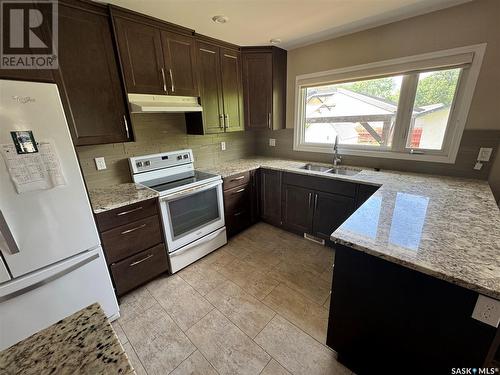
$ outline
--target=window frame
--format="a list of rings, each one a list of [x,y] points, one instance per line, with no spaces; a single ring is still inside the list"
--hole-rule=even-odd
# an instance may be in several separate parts
[[[449,163],[455,163],[462,135],[464,130],[487,43],[474,45],[439,51],[355,66],[296,76],[295,93],[294,150],[299,151],[326,153],[333,153],[333,148],[331,144],[305,142],[305,105],[304,95],[306,87],[325,85],[404,74],[396,116],[393,140],[391,148],[376,148],[364,145],[338,145],[339,154],[358,156]],[[467,53],[472,54],[472,61],[466,67],[462,67],[458,80],[456,92],[452,103],[441,150],[417,149],[412,153],[406,145],[410,128],[410,120],[415,98],[416,89],[418,84],[418,71],[403,73],[396,71],[391,74],[391,67],[397,69],[406,64],[412,67],[442,59],[457,57]],[[438,69],[446,69],[445,65]],[[420,70],[433,70],[433,68],[425,69]],[[451,64],[449,68],[455,67]]]

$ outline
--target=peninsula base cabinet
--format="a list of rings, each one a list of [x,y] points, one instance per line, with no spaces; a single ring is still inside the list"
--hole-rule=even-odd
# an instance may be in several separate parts
[[[260,195],[260,214],[263,221],[276,226],[281,226],[282,222],[282,201],[281,197],[282,173],[281,171],[266,169],[260,169],[260,184],[261,188]]]
[[[498,359],[498,342],[494,340],[498,329],[471,318],[479,293],[341,245],[335,245],[335,268],[327,334],[327,345],[338,353],[338,360],[357,374],[451,374],[453,368],[473,368],[492,367]]]
[[[168,261],[163,240],[161,220],[158,214],[158,199],[152,199],[96,214],[96,219],[105,255],[117,296],[120,296],[159,275],[168,271]]]

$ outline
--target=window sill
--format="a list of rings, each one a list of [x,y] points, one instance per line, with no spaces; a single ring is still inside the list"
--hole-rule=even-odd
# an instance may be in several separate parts
[[[427,162],[431,162],[452,164],[455,163],[456,155],[417,154],[413,154],[400,152],[379,150],[368,150],[345,148],[338,147],[338,151],[339,155],[347,155],[363,157],[378,158],[394,159]],[[294,144],[293,150],[296,151],[311,152],[331,154],[333,153],[332,146],[301,145]]]

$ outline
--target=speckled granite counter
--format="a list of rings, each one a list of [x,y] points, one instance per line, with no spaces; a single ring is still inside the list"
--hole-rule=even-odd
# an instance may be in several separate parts
[[[367,201],[339,228],[331,236],[332,240],[356,249],[495,298],[500,300],[500,213],[489,186],[486,181],[453,178],[385,171],[364,170],[353,176],[348,176],[308,171],[299,168],[308,162],[265,158],[253,158],[228,162],[207,170],[225,177],[260,167],[381,186],[379,190]]]
[[[26,375],[63,374],[86,374],[90,375],[105,374],[130,374],[134,372],[126,354],[105,315],[98,304],[93,304],[18,343],[0,353],[0,373],[9,375],[20,374]]]
[[[124,183],[117,185],[103,188],[93,189],[89,189],[89,195],[93,212],[97,214],[98,213],[121,207],[138,202],[157,197],[158,195],[155,191],[139,184],[131,183]]]

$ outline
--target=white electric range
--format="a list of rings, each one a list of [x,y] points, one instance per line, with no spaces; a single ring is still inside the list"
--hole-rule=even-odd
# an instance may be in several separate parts
[[[222,181],[221,176],[194,170],[192,149],[181,150],[129,158],[130,168],[133,181],[146,186],[158,192],[166,244],[172,273],[176,272],[227,243],[223,204]]]

